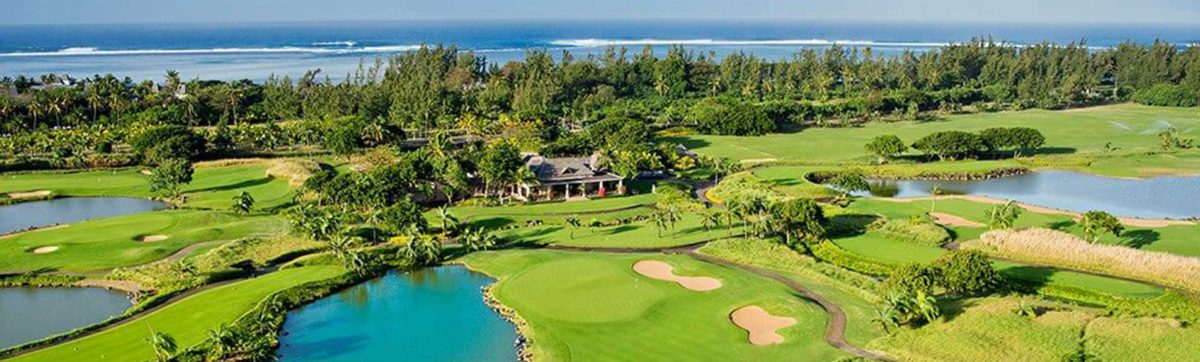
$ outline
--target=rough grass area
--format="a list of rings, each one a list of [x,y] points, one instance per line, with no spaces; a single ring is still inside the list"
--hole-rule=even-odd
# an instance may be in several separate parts
[[[287,231],[287,223],[275,215],[238,215],[228,212],[193,210],[167,210],[85,221],[64,227],[47,229],[15,235],[0,242],[0,272],[57,271],[93,271],[147,263],[164,258],[192,244],[221,240],[231,240],[250,236],[279,234]],[[137,239],[145,235],[168,235],[168,239],[155,242],[142,242]],[[54,253],[36,254],[28,252],[42,246],[59,246]]]
[[[918,329],[905,328],[891,336],[875,341],[871,346],[885,351],[900,360],[911,361],[1059,361],[1077,350],[1082,329],[1094,316],[1090,313],[1072,310],[1048,311],[1033,319],[1017,315],[1014,311],[1019,305],[1019,301],[1008,299],[979,299],[943,306],[953,314]],[[1040,306],[1044,303],[1029,301]]]
[[[1162,253],[1142,251],[1121,246],[1095,245],[1073,235],[1053,230],[1032,228],[1020,230],[997,230],[985,233],[979,241],[963,244],[964,248],[976,249],[1007,258],[1041,264],[1060,265],[1092,272],[1172,286],[1196,293],[1200,291],[1200,259]]]
[[[1111,362],[1128,362],[1154,360],[1169,361],[1193,360],[1200,352],[1200,346],[1193,342],[1200,339],[1200,330],[1167,319],[1110,317],[1100,311],[1029,299],[1013,298],[985,298],[952,303],[944,306],[949,312],[947,316],[931,324],[918,329],[905,328],[890,336],[875,341],[871,346],[879,348],[904,361],[1063,361],[1082,350],[1092,360]],[[1015,311],[1023,304],[1039,311],[1036,317],[1019,315]]]
[[[173,336],[180,350],[195,346],[208,338],[208,332],[220,324],[233,322],[271,294],[305,283],[332,278],[344,272],[340,267],[328,266],[315,266],[280,270],[270,274],[204,291],[132,321],[86,337],[16,357],[12,361],[143,361],[154,359],[154,352],[150,344],[144,341],[151,335],[151,331],[165,332]]]
[[[919,219],[915,220],[889,220],[876,230],[882,235],[891,239],[926,246],[940,247],[950,241],[951,237],[949,233],[940,226],[924,220]]]
[[[744,272],[704,263],[684,256],[659,254],[629,255],[561,252],[541,250],[512,250],[472,254],[463,259],[467,265],[500,279],[492,292],[501,303],[515,310],[528,324],[525,332],[530,336],[535,360],[783,360],[800,356],[814,360],[834,360],[844,355],[823,341],[827,317],[816,305],[804,302],[782,284]],[[796,318],[798,324],[777,331],[786,339],[781,345],[753,346],[748,341],[747,332],[735,326],[728,317],[732,311],[750,304],[760,305],[773,315]],[[671,264],[680,275],[710,276],[720,280],[724,286],[712,292],[691,291],[672,283],[649,279],[631,270],[634,262],[646,259],[660,260]]]

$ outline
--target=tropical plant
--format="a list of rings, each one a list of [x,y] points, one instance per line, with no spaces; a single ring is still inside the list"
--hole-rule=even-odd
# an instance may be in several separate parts
[[[1082,216],[1081,221],[1084,229],[1085,239],[1093,243],[1098,242],[1102,233],[1110,233],[1118,237],[1125,228],[1118,218],[1104,211],[1093,210],[1087,212]]]
[[[565,220],[566,225],[571,228],[570,234],[570,238],[574,238],[575,231],[579,229],[582,225],[581,221],[578,216],[573,214],[566,217]]]
[[[157,332],[151,331],[151,337],[145,340],[153,347],[156,360],[160,362],[165,362],[170,360],[174,355],[177,352],[178,346],[174,337],[167,333],[163,332]]]
[[[892,158],[905,152],[909,148],[899,137],[892,135],[881,135],[874,138],[865,145],[866,150],[878,158],[877,162],[881,164]]]
[[[717,228],[721,226],[722,215],[720,213],[709,210],[700,214],[702,225],[705,229],[706,233],[711,236],[712,229]]]
[[[248,191],[242,191],[241,193],[233,197],[233,203],[232,210],[240,214],[247,214],[251,212],[254,206],[255,200]]]
[[[1012,228],[1022,211],[1021,207],[1014,201],[1010,201],[1002,205],[998,205],[993,207],[987,211],[985,216],[988,221],[989,228],[993,230]]]
[[[181,158],[173,158],[158,162],[160,163],[155,167],[150,176],[150,190],[153,192],[166,191],[169,196],[174,199],[179,197],[182,186],[191,182],[194,174],[194,169],[188,160]]]

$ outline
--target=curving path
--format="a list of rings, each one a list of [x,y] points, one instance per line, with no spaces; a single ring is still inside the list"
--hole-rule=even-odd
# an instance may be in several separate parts
[[[644,253],[664,253],[685,255],[704,262],[741,270],[780,282],[792,289],[804,298],[821,306],[829,316],[829,322],[825,335],[825,341],[832,346],[842,351],[858,357],[876,360],[889,361],[895,361],[883,354],[860,348],[849,343],[845,338],[845,331],[848,320],[844,311],[836,304],[822,295],[783,275],[763,268],[734,262],[699,253],[698,249],[711,241],[702,241],[678,247],[660,248],[591,247],[580,247],[551,245],[543,245],[543,249],[582,252],[596,252],[633,254]]]

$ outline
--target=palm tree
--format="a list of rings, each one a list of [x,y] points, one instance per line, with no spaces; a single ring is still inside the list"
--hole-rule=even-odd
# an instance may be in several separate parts
[[[933,184],[929,190],[931,197],[931,206],[930,213],[935,212],[935,208],[938,195],[942,194],[943,190],[938,184]]]
[[[154,332],[152,329],[151,333],[151,337],[145,340],[153,347],[155,355],[157,361],[162,362],[168,361],[176,352],[178,347],[175,340],[171,335],[164,332]]]
[[[876,317],[871,320],[879,325],[885,332],[890,334],[893,328],[898,328],[900,317],[895,309],[889,306],[883,306],[885,307],[875,309],[876,313]]]
[[[656,210],[652,215],[652,220],[657,230],[657,236],[661,239],[663,230],[668,227],[669,223],[670,216],[667,215],[665,211],[661,210]]]
[[[571,229],[570,234],[570,238],[574,239],[574,234],[577,229],[581,226],[581,221],[577,215],[570,215],[566,217],[565,222]]]
[[[444,234],[451,234],[459,227],[459,221],[452,213],[448,206],[444,205],[438,208],[438,215],[440,222],[441,229]]]
[[[247,191],[242,191],[240,194],[233,197],[234,204],[232,208],[236,212],[240,214],[247,214],[251,212],[255,202],[254,198]]]
[[[221,360],[230,355],[235,350],[237,343],[237,336],[235,332],[224,323],[219,323],[216,328],[208,331],[208,337],[213,345],[214,360]]]
[[[701,216],[702,225],[705,229],[707,234],[711,237],[711,230],[720,226],[721,222],[721,216],[718,212],[709,211],[708,212],[704,212]]]
[[[927,322],[932,322],[940,317],[941,313],[936,300],[933,296],[927,295],[923,290],[918,290],[914,299],[914,310]]]
[[[1010,201],[1002,205],[998,205],[987,211],[986,215],[990,229],[1007,229],[1012,227],[1022,211],[1015,201]]]

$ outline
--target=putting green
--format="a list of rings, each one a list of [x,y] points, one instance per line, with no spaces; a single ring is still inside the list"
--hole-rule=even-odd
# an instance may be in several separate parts
[[[813,360],[833,360],[845,354],[824,343],[823,338],[828,318],[820,308],[799,298],[785,285],[749,273],[705,263],[680,255],[648,254],[634,255],[566,252],[542,250],[511,250],[471,254],[464,259],[467,265],[499,278],[493,293],[501,302],[517,311],[527,322],[535,357],[547,360],[783,360],[800,356]],[[778,331],[784,338],[782,345],[754,346],[748,342],[747,332],[731,323],[729,316],[734,310],[752,304],[761,306],[774,315],[796,318],[798,324]],[[667,262],[681,275],[714,277],[722,281],[722,288],[707,293],[688,290],[675,283],[648,278],[633,271],[632,266],[636,261],[649,259]]]

